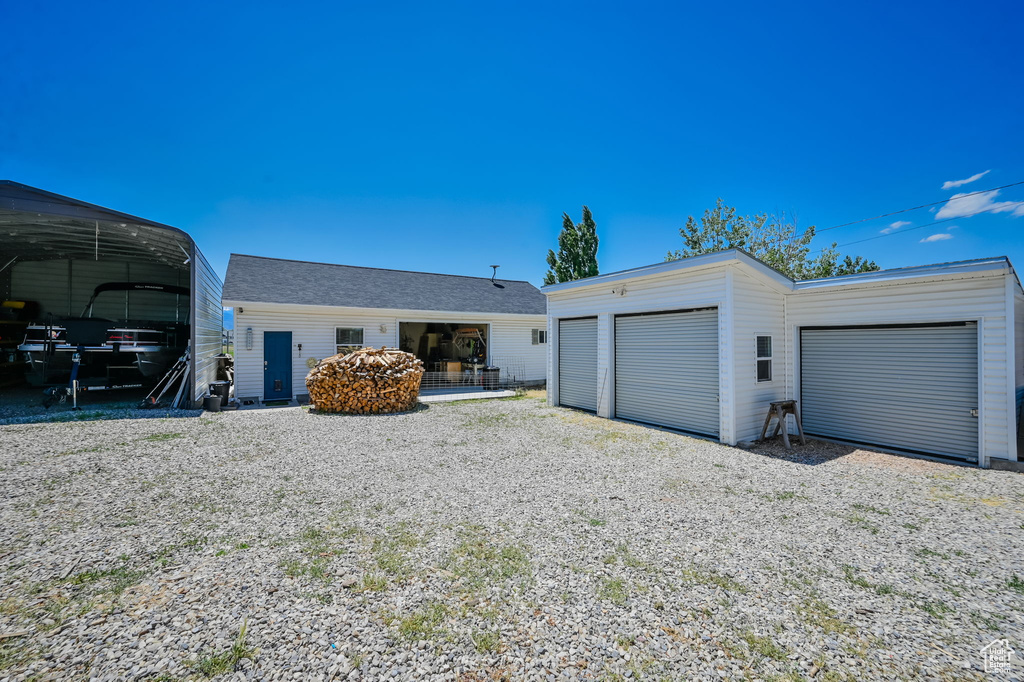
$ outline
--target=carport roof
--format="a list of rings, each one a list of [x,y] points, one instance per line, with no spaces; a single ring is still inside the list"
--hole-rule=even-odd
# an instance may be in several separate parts
[[[532,315],[546,315],[546,298],[538,289],[528,282],[420,272],[384,269],[231,254],[223,288],[224,304],[264,303],[365,308]]]
[[[179,267],[189,258],[193,245],[191,237],[180,229],[8,180],[0,180],[0,268],[14,257],[19,261],[33,261],[59,259],[94,259],[139,260]]]

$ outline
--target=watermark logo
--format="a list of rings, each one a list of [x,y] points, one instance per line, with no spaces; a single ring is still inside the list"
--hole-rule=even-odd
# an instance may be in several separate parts
[[[986,673],[996,673],[1009,672],[1011,669],[1011,662],[1013,658],[1014,651],[1010,646],[1008,639],[997,639],[981,649],[981,653],[984,663],[984,669]]]

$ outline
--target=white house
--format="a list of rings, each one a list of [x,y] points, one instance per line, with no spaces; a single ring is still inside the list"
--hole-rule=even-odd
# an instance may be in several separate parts
[[[484,365],[498,366],[502,381],[539,384],[545,380],[546,342],[545,296],[527,282],[338,265],[231,254],[225,280],[222,305],[234,308],[235,396],[241,400],[269,401],[299,398],[307,395],[304,378],[315,361],[358,346],[403,348],[423,359],[427,372],[423,386],[480,384]]]
[[[994,460],[1018,460],[1018,390],[1024,386],[1024,293],[1008,258],[984,259],[795,282],[740,250],[731,250],[543,287],[548,299],[548,402],[593,411],[600,416],[621,418],[691,432],[731,444],[758,439],[770,401],[797,399],[806,432],[816,437],[989,466]]]

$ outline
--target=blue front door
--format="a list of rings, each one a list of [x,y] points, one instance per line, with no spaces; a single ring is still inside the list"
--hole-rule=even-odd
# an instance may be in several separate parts
[[[264,332],[264,401],[287,399],[291,399],[292,393],[291,344],[292,332]]]

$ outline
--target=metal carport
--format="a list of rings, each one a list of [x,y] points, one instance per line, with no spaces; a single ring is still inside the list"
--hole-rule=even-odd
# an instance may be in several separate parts
[[[193,357],[188,393],[194,406],[199,404],[211,381],[216,380],[217,360],[222,348],[223,310],[220,302],[222,283],[191,237],[179,229],[11,181],[0,181],[0,301],[25,294],[16,290],[20,281],[50,282],[51,290],[39,292],[59,314],[73,316],[82,299],[92,293],[81,282],[93,282],[159,277],[163,284],[186,286],[191,290],[188,298],[174,314],[182,316],[190,326],[189,337]]]

